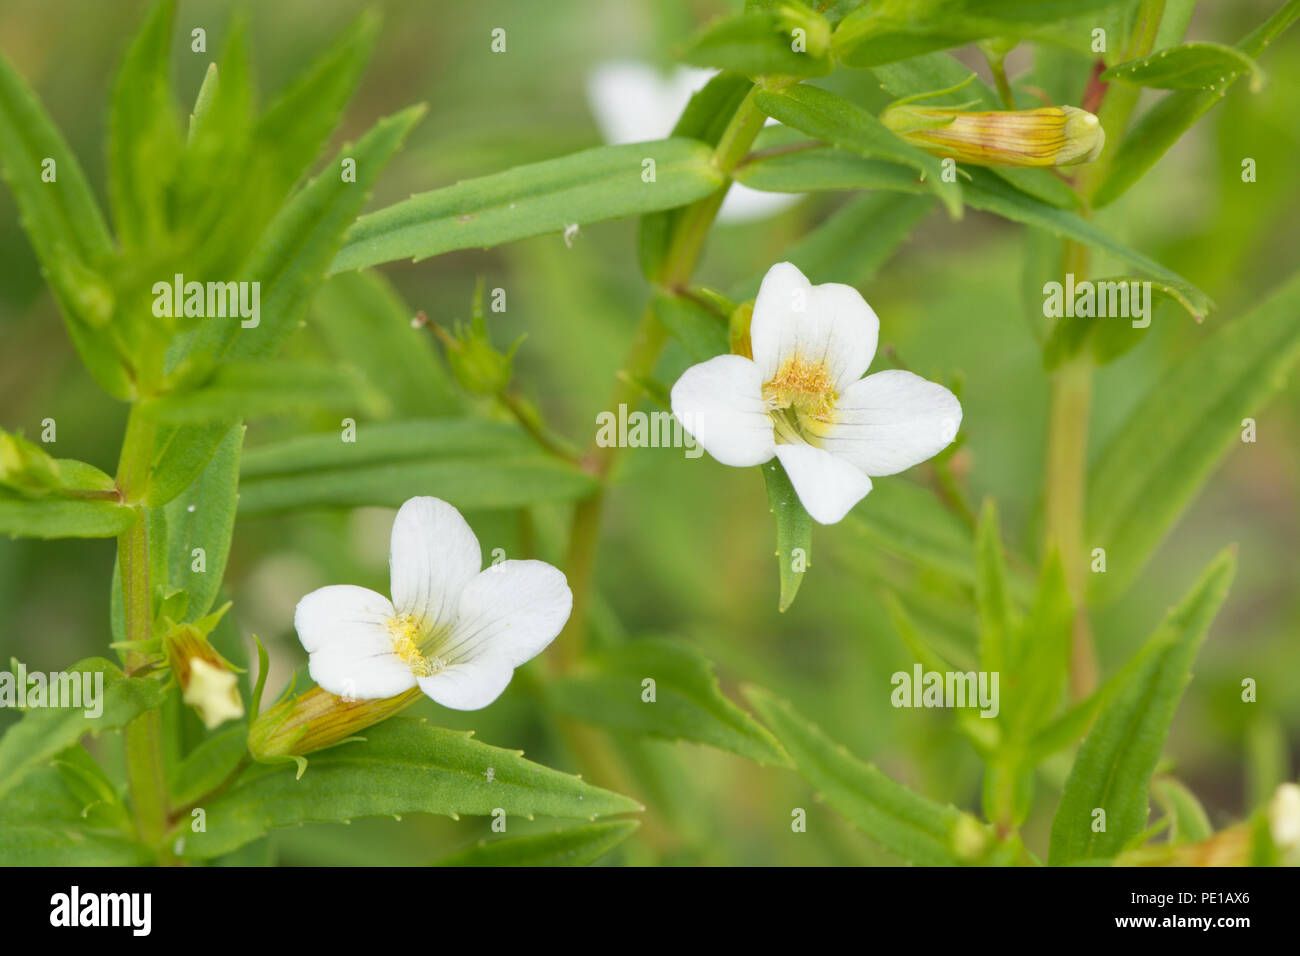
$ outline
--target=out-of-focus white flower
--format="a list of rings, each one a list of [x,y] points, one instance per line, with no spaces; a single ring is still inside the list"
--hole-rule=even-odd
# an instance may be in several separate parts
[[[1284,783],[1278,787],[1269,805],[1269,817],[1270,831],[1273,842],[1284,862],[1293,863],[1300,863],[1300,785],[1293,783]]]
[[[344,585],[323,587],[307,595],[297,605],[294,625],[309,656],[309,674],[326,692],[348,699],[392,698],[418,686],[436,702],[457,710],[475,710],[489,705],[505,690],[516,668],[544,650],[564,627],[572,608],[572,595],[562,571],[538,560],[507,560],[481,571],[481,546],[457,509],[434,497],[414,497],[403,504],[394,521],[390,546],[391,600],[366,588]]]
[[[633,61],[614,61],[597,66],[589,75],[587,86],[588,101],[604,138],[610,145],[647,141],[668,136],[692,94],[702,88],[717,71],[679,66],[669,73],[664,73],[647,64]],[[722,222],[744,222],[765,218],[793,205],[801,196],[758,191],[736,183],[731,186],[718,215]]]
[[[767,272],[755,302],[750,330],[752,358],[736,354],[721,355],[686,370],[671,391],[672,410],[686,429],[720,463],[738,467],[759,465],[777,456],[807,512],[822,525],[837,522],[872,489],[871,477],[896,474],[933,456],[954,440],[961,422],[962,408],[950,390],[903,370],[887,370],[862,378],[876,350],[879,322],[872,309],[852,286],[832,283],[813,286],[794,265],[780,262]]]

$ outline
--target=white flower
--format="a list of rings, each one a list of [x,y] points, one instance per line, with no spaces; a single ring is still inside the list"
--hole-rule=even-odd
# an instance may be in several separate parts
[[[362,587],[340,585],[321,588],[305,596],[296,607],[295,628],[309,656],[309,674],[323,689],[343,698],[366,699],[394,697],[418,686],[439,704],[458,710],[475,710],[491,704],[507,687],[515,668],[542,652],[564,627],[572,608],[572,595],[562,572],[536,560],[507,560],[481,571],[481,546],[458,510],[434,497],[418,497],[405,501],[394,520],[390,546],[391,600]]]
[[[601,133],[608,144],[636,143],[668,136],[692,94],[702,88],[718,71],[701,68],[677,67],[667,74],[647,64],[633,61],[615,61],[599,65],[589,74],[587,86],[588,100]],[[768,217],[794,204],[800,197],[796,195],[759,191],[733,183],[718,214],[719,221],[732,223],[752,221]]]
[[[208,729],[213,729],[227,720],[240,718],[244,713],[235,673],[217,666],[199,657],[194,657],[189,662],[189,671],[182,697],[184,703],[194,708]]]
[[[1268,812],[1272,839],[1278,851],[1286,861],[1300,863],[1300,785],[1293,783],[1284,783],[1278,787],[1270,803]]]
[[[720,463],[738,467],[758,465],[778,457],[808,513],[821,524],[837,522],[872,489],[870,477],[895,474],[932,457],[955,439],[963,412],[951,391],[904,370],[887,370],[862,378],[876,350],[879,321],[855,288],[834,282],[813,287],[792,263],[778,263],[767,272],[755,303],[750,331],[753,359],[731,353],[688,368],[670,393],[673,412],[692,435]]]

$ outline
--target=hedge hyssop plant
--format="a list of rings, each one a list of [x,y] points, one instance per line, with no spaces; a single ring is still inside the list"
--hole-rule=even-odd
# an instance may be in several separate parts
[[[594,784],[638,794],[659,792],[619,759],[618,743],[641,736],[691,740],[798,773],[828,804],[900,860],[921,864],[1270,863],[1297,858],[1297,791],[1289,784],[1244,822],[1214,833],[1191,791],[1154,771],[1191,666],[1234,573],[1230,550],[1214,560],[1133,659],[1102,681],[1093,653],[1089,610],[1123,594],[1231,442],[1243,416],[1257,413],[1300,351],[1300,275],[1178,361],[1089,470],[1085,458],[1093,370],[1141,341],[1131,324],[1077,316],[1036,327],[1051,391],[1042,548],[1009,561],[991,500],[975,513],[950,459],[962,442],[960,391],[875,359],[879,320],[855,288],[936,205],[955,220],[970,206],[1025,225],[1076,280],[1093,279],[1093,252],[1124,265],[1115,282],[1141,281],[1200,320],[1211,304],[1195,285],[1095,226],[1089,212],[1118,198],[1243,74],[1258,82],[1262,50],[1300,15],[1293,0],[1236,45],[1180,44],[1193,5],[1186,0],[1040,2],[762,2],[704,27],[681,51],[685,62],[721,70],[693,96],[668,139],[597,148],[436,189],[358,218],[370,189],[423,110],[392,114],[323,163],[318,158],[355,86],[378,28],[366,14],[264,110],[257,107],[239,20],[181,123],[169,77],[174,3],[160,0],[129,48],[110,95],[107,154],[111,228],[73,154],[18,74],[0,57],[0,162],[79,357],[100,387],[131,407],[115,476],[12,433],[0,434],[0,531],[29,537],[116,537],[110,651],[70,668],[103,684],[99,711],[33,706],[0,740],[0,859],[10,863],[166,863],[221,858],[288,824],[407,813],[547,816],[587,821],[546,836],[503,837],[446,863],[590,862],[631,835],[643,809],[647,845],[664,846],[662,809]],[[722,693],[709,663],[689,644],[657,637],[588,648],[600,514],[618,449],[575,450],[512,385],[511,360],[488,341],[480,290],[471,324],[441,336],[454,377],[410,350],[409,311],[370,266],[517,240],[640,215],[640,264],[652,288],[609,407],[658,399],[718,463],[761,469],[777,529],[773,613],[796,599],[817,522],[828,536],[854,531],[962,595],[978,625],[978,670],[1002,689],[992,708],[959,710],[955,725],[987,765],[981,808],[943,806],[860,761],[771,692],[747,686],[748,713]],[[260,647],[252,688],[221,584],[236,514],[367,505],[394,506],[391,596],[340,583],[303,596],[294,622],[315,687],[263,706],[266,658]],[[732,300],[692,280],[716,214],[732,182],[768,192],[864,191]],[[527,682],[585,774],[581,779],[399,712],[424,695],[459,710],[491,706],[519,666],[541,654]],[[479,542],[461,513],[572,504],[563,569],[525,558],[483,565]],[[1098,53],[1081,103],[1030,102],[1049,82],[1011,83],[1003,57],[1026,41],[1050,64],[1056,49]],[[308,434],[244,451],[244,420],[288,408],[363,416],[360,441]],[[1044,760],[1075,753],[1046,847],[1020,840]],[[276,358],[319,291],[319,320],[355,369]],[[926,671],[963,672],[910,614],[905,594],[881,583],[896,630]],[[805,79],[865,69],[897,100],[878,115]],[[122,734],[122,781],[81,746],[83,736]],[[996,85],[989,89],[944,49],[978,42]],[[674,381],[662,381],[660,354],[671,336],[695,363]],[[387,387],[400,377],[438,383],[435,409]],[[937,494],[892,474],[927,463]],[[1106,551],[1107,574],[1086,574],[1091,548]],[[1136,116],[1142,87],[1170,92]],[[1151,795],[1163,805],[1162,826],[1147,829]]]

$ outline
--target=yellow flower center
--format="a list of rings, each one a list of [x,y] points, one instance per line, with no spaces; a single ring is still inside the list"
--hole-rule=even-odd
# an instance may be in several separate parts
[[[800,443],[815,444],[835,421],[835,404],[837,399],[831,370],[825,361],[811,362],[796,353],[783,361],[773,378],[763,385],[762,394],[774,424],[777,443],[783,444]]]
[[[432,676],[446,669],[449,662],[437,656],[426,656],[421,647],[421,639],[429,636],[424,634],[422,621],[412,614],[401,614],[387,620],[386,627],[391,638],[394,653],[418,677]]]

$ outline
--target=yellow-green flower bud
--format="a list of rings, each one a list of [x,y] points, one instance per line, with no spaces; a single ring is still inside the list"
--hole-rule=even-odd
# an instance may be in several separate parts
[[[20,435],[0,432],[0,485],[34,496],[44,495],[65,485],[58,463],[41,448]]]
[[[404,709],[422,697],[422,691],[417,687],[395,697],[379,699],[350,699],[339,697],[317,688],[277,705],[257,718],[251,726],[248,741],[249,751],[255,759],[264,762],[297,757],[339,743]]]
[[[1034,167],[1059,166],[1090,162],[1096,159],[1104,147],[1104,133],[1096,115],[1075,107],[1045,107],[1031,110],[967,112],[956,108],[914,106],[909,103],[896,103],[882,112],[881,121],[904,140],[937,156],[950,157],[968,165]]]
[[[474,394],[491,395],[498,394],[508,386],[512,377],[512,358],[522,339],[518,339],[508,352],[502,353],[495,349],[487,333],[483,304],[483,284],[480,279],[474,297],[471,323],[467,326],[459,323],[453,333],[431,323],[431,329],[444,346],[448,364],[461,386]]]
[[[237,677],[231,666],[207,641],[202,630],[193,624],[179,624],[169,629],[163,639],[163,647],[170,667],[182,689],[182,699],[188,705],[193,707],[208,729],[213,729],[228,720],[241,717],[244,711],[238,688]]]

